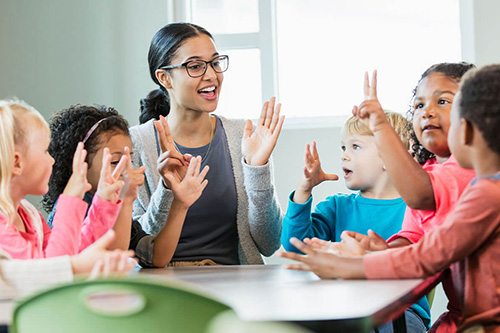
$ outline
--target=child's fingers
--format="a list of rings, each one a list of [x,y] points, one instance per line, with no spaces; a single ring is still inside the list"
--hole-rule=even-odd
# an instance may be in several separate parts
[[[368,72],[365,72],[364,75],[364,99],[366,100],[370,99],[370,90],[369,77]]]
[[[370,89],[370,94],[372,99],[377,99],[377,70],[374,70],[373,72],[372,81]]]
[[[307,255],[314,254],[315,252],[316,251],[298,239],[294,237],[293,236],[290,240],[290,243],[296,247],[298,249]]]
[[[112,174],[112,178],[115,180],[119,179],[127,167],[127,166],[129,163],[130,158],[126,156],[128,155],[122,155],[118,164],[115,168]]]
[[[308,271],[312,271],[312,269],[306,264],[288,264],[283,266],[285,267],[283,268],[291,270]]]
[[[313,141],[312,150],[312,154],[315,160],[319,160],[319,155],[317,149],[316,143],[317,142]]]
[[[109,151],[109,148],[105,147],[103,151],[102,165],[101,169],[100,178],[101,179],[105,181],[108,180],[111,175],[111,168],[110,164],[111,160],[111,155]]]
[[[129,170],[133,168],[132,165],[131,160],[131,156],[129,147],[125,146],[124,149],[126,157],[127,155],[128,160],[126,168],[127,169]]]
[[[301,262],[305,262],[303,261],[307,258],[304,255],[292,252],[281,251],[277,251],[279,252],[276,252],[277,256]]]
[[[192,159],[191,160],[189,164],[188,168],[186,172],[186,176],[193,176],[196,168],[196,164],[197,165],[199,161],[198,156],[197,157]]]
[[[100,259],[96,261],[89,275],[89,280],[93,280],[99,277],[104,267],[104,260],[102,259]]]

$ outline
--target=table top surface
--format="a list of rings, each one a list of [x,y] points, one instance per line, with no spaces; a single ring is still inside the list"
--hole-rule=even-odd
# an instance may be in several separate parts
[[[420,279],[404,280],[322,280],[311,272],[287,270],[281,265],[244,265],[238,266],[181,267],[158,269],[139,269],[131,276],[156,280],[175,281],[199,290],[232,307],[241,319],[253,321],[329,321],[372,318],[376,313],[390,308],[389,312],[402,307],[397,303],[412,293],[414,289],[422,285],[424,280]],[[0,326],[10,323],[13,309],[15,305],[15,301],[0,301]]]
[[[310,321],[350,319],[371,317],[377,312],[395,303],[412,293],[414,289],[422,283],[423,279],[401,280],[322,280],[311,272],[287,270],[280,265],[249,265],[241,266],[182,267],[159,269],[143,269],[139,271],[139,276],[147,275],[166,280],[183,281],[212,295],[217,299],[233,307],[240,317],[245,320]]]

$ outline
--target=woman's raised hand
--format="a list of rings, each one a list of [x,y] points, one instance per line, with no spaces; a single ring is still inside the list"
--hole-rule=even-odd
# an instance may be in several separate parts
[[[284,120],[284,116],[280,116],[281,103],[275,106],[275,99],[274,97],[269,101],[264,103],[261,114],[254,132],[252,132],[253,125],[251,121],[247,120],[242,142],[242,151],[245,161],[248,165],[257,166],[265,165],[268,161],[278,139]]]
[[[163,180],[164,186],[171,189],[171,183],[166,175],[168,174],[173,176],[179,183],[184,177],[188,168],[191,156],[187,154],[183,155],[179,152],[177,150],[173,141],[167,121],[163,116],[160,116],[160,121],[154,121],[154,125],[158,133],[161,153],[157,161],[157,168]]]
[[[201,195],[209,180],[204,179],[209,170],[209,166],[206,166],[200,171],[202,160],[201,156],[198,156],[191,159],[184,178],[180,181],[171,173],[167,172],[165,176],[168,180],[171,186],[171,188],[174,194],[174,200],[182,204],[185,208],[189,208]]]
[[[356,117],[363,120],[373,133],[378,131],[385,125],[389,124],[385,115],[383,108],[378,100],[377,93],[377,73],[376,69],[373,73],[371,84],[370,84],[368,72],[365,72],[364,85],[364,101],[358,106],[354,106],[352,112]]]
[[[74,154],[72,168],[73,172],[62,194],[70,195],[78,198],[83,199],[85,193],[91,189],[91,185],[87,179],[87,172],[88,166],[85,160],[87,153],[82,142],[79,142],[77,146],[76,150]]]
[[[112,173],[111,160],[112,157],[110,153],[109,148],[105,147],[103,153],[102,165],[98,184],[96,194],[102,199],[114,203],[118,202],[121,189],[124,185],[124,181],[120,179],[127,165],[129,159],[127,155],[122,155],[121,159],[116,167]]]

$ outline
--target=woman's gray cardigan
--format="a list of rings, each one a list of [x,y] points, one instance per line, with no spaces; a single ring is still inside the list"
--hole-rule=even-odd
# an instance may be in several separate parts
[[[238,251],[240,264],[263,264],[263,260],[259,252],[265,256],[271,256],[280,246],[280,238],[282,223],[282,214],[274,187],[272,160],[263,166],[250,166],[245,163],[242,156],[241,144],[245,124],[244,120],[227,119],[219,116],[226,134],[231,158],[237,195],[237,227],[239,239]],[[138,197],[133,206],[133,219],[140,222],[145,231],[156,236],[165,224],[173,197],[173,192],[162,185],[160,175],[157,169],[158,152],[153,121],[151,120],[146,123],[129,128],[133,144],[133,153],[132,163],[135,168],[146,165],[145,184],[139,188]],[[152,241],[147,253],[141,253],[147,257],[152,256]],[[218,172],[211,169],[210,172]]]

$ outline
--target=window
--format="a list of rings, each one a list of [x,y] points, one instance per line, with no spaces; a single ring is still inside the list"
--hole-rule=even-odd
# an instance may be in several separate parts
[[[379,70],[379,98],[385,109],[406,113],[409,104],[412,90],[423,71],[432,64],[445,61],[452,62],[461,60],[459,1],[453,0],[421,0],[408,7],[408,2],[395,0],[353,0],[349,1],[333,0],[259,0],[245,1],[223,0],[192,0],[188,2],[179,1],[173,19],[190,21],[205,27],[213,34],[220,52],[230,55],[230,69],[226,72],[219,112],[229,117],[257,118],[263,101],[275,95],[283,103],[288,125],[295,122],[293,118],[318,117],[322,123],[336,117],[344,119],[349,115],[353,105],[361,103],[363,96],[363,76],[365,71]],[[304,125],[304,119],[297,119],[298,126]]]

